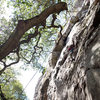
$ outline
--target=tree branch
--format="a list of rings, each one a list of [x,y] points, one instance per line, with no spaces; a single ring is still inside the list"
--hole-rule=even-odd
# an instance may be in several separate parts
[[[34,26],[36,26],[41,25],[42,21],[43,23],[49,15],[55,13],[59,13],[64,10],[69,10],[67,8],[67,4],[63,2],[60,2],[60,3],[53,5],[46,9],[39,15],[30,19],[26,20],[19,20],[17,25],[14,31],[7,41],[2,45],[0,47],[0,61],[13,51],[15,49],[18,47],[20,40],[27,30],[28,30]]]
[[[38,26],[37,28],[36,26],[34,34],[29,34],[27,39],[26,40],[22,40],[19,44],[20,45],[26,43],[27,43],[32,39],[30,38],[34,38],[39,34],[38,30]]]
[[[19,49],[18,47],[16,51],[13,52],[15,52],[17,56],[17,60],[16,61],[11,63],[7,65],[6,62],[2,61],[0,62],[2,62],[4,66],[0,71],[0,76],[6,69],[7,68],[12,65],[18,63],[20,59],[19,53]]]

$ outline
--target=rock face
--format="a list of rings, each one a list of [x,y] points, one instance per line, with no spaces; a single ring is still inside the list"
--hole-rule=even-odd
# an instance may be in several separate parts
[[[98,0],[77,0],[80,1],[79,7],[75,8],[77,11],[77,13],[74,13],[68,23],[65,27],[62,32],[62,37],[58,44],[55,45],[55,46],[48,62],[49,64],[47,69],[45,73],[40,79],[37,85],[35,93],[34,100],[100,100],[100,1]]]

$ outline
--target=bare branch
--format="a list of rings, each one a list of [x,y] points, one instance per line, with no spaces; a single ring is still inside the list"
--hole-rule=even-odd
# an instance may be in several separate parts
[[[52,24],[51,26],[47,26],[47,28],[53,28],[51,27],[56,28],[60,28],[60,31],[58,35],[58,39],[57,44],[58,44],[62,37],[62,32],[61,34],[62,28],[62,26],[60,25],[57,26]]]
[[[6,69],[7,68],[12,65],[18,63],[20,59],[19,53],[19,49],[18,47],[16,51],[17,59],[16,61],[11,63],[7,65],[4,61],[0,61],[2,62],[4,66],[0,71],[0,76]],[[14,52],[15,52],[15,51],[14,50]]]
[[[36,27],[35,30],[34,34],[29,34],[27,39],[26,40],[22,40],[19,44],[20,45],[25,43],[29,43],[31,39],[36,37],[39,33],[38,32],[38,27]]]
[[[34,47],[34,51],[31,58],[29,62],[30,63],[34,57],[34,53],[35,55],[37,53],[37,49],[35,48],[37,48],[41,49],[40,53],[41,52],[43,51],[43,47],[39,47],[38,44],[40,40],[41,36],[41,33],[39,33],[39,36],[35,46]]]
[[[54,14],[52,15],[53,19],[51,23],[51,26],[54,26],[54,23],[56,19],[57,19],[56,14]]]

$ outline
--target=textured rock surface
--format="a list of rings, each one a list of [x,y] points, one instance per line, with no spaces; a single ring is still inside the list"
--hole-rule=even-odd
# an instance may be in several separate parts
[[[49,62],[49,66],[47,69],[46,73],[42,76],[41,77],[38,84],[37,83],[36,92],[34,98],[34,100],[100,100],[100,4],[99,0],[79,0],[82,1],[80,5],[79,4],[78,12],[73,16],[72,17],[62,32],[63,36],[59,44],[56,44],[50,57]],[[74,49],[73,53],[68,52],[67,47],[72,44],[74,43]],[[53,56],[54,54],[55,52],[57,56]],[[59,55],[57,54],[59,51]],[[72,59],[74,58],[75,60]]]

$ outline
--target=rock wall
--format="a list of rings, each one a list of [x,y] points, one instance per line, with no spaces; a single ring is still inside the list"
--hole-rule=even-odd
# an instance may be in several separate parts
[[[78,13],[74,13],[69,21],[66,25],[62,32],[62,37],[59,42],[60,43],[55,44],[55,46],[48,62],[49,64],[47,69],[44,75],[42,75],[37,85],[35,93],[34,100],[100,100],[100,2],[99,0],[79,0],[76,3],[75,8],[79,1],[81,1],[81,4],[76,8],[77,12]]]

